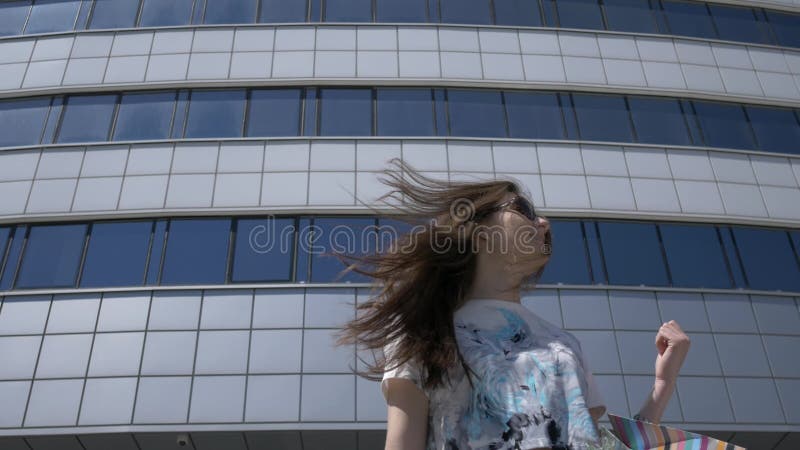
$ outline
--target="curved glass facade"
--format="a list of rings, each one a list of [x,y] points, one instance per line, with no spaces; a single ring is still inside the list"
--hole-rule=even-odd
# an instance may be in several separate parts
[[[800,125],[798,109],[667,97],[518,90],[401,88],[397,87],[370,88],[323,87],[301,88],[148,91],[0,100],[0,146],[14,146],[62,143],[198,138],[337,136],[427,137],[432,136],[576,140],[673,145],[688,145],[800,154]]]
[[[800,47],[800,15],[762,8],[733,6],[703,2],[671,0],[402,0],[351,1],[337,0],[227,0],[223,1],[181,0],[166,2],[158,0],[28,0],[0,2],[0,36],[79,30],[214,24],[326,22],[429,23],[570,28],[663,34],[795,47]]]
[[[8,249],[5,268],[0,279],[0,289],[64,288],[253,283],[298,283],[369,282],[363,275],[351,272],[338,279],[339,272],[345,268],[329,251],[363,254],[385,247],[411,226],[394,220],[351,216],[258,217],[254,216],[101,221],[86,223],[20,225],[0,228],[0,250]],[[540,283],[581,285],[585,284],[660,287],[773,290],[800,292],[800,230],[746,226],[612,220],[576,220],[551,218],[554,252]]]
[[[193,449],[377,450],[385,447],[386,405],[378,384],[352,373],[371,352],[335,343],[337,331],[378,288],[331,254],[379,251],[411,226],[392,216],[382,172],[397,157],[432,179],[454,181],[513,180],[552,221],[554,252],[537,287],[527,284],[520,294],[523,305],[577,336],[610,412],[633,417],[652,388],[655,329],[675,319],[693,343],[661,423],[717,437],[750,449],[786,450],[800,433],[800,143],[800,9],[788,0],[739,2],[659,0],[0,0],[0,449],[172,449],[180,432]]]

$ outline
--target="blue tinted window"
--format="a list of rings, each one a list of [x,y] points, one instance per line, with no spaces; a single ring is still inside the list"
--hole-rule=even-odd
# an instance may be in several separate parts
[[[706,4],[698,2],[691,2],[662,0],[665,16],[669,27],[672,34],[704,38],[718,38],[711,17],[708,12]]]
[[[377,90],[377,134],[381,136],[435,136],[432,95],[430,89],[395,89],[388,88]]]
[[[562,113],[556,94],[528,92],[506,91],[504,95],[508,119],[509,137],[520,138],[562,139],[566,138]]]
[[[609,30],[632,32],[657,33],[659,31],[654,19],[653,13],[647,0],[603,0]]]
[[[800,154],[800,127],[794,113],[791,109],[759,107],[755,106],[746,106],[747,114],[750,119],[760,149],[768,151],[794,153]]]
[[[161,281],[162,284],[221,284],[225,282],[230,228],[230,219],[199,219],[177,220],[173,219],[170,223],[168,232],[165,258]]]
[[[441,0],[440,6],[441,10],[441,22],[446,23],[481,24],[491,24],[490,0]]]
[[[0,275],[2,275],[4,258],[5,258],[8,241],[11,231],[11,227],[0,227]]]
[[[613,141],[618,142],[633,142],[629,114],[622,96],[582,94],[573,94],[572,96],[579,126],[581,138],[585,140]]]
[[[239,219],[237,225],[231,280],[235,282],[291,281],[292,263],[295,230],[293,218],[279,218],[270,217],[261,219]]]
[[[25,1],[14,1],[0,2],[0,36],[18,35],[22,34],[22,30],[31,5],[31,0]]]
[[[580,221],[556,220],[551,220],[552,253],[539,282],[547,284],[563,283],[568,284],[590,284],[591,280],[584,238]]]
[[[87,96],[70,96],[67,100],[62,117],[57,139],[58,143],[75,142],[91,142],[107,140],[113,116],[117,95],[89,95]]]
[[[152,229],[152,221],[137,221],[133,222],[118,222],[94,223],[91,229],[89,243],[80,282],[80,287],[117,286],[131,286],[142,285]]]
[[[27,241],[16,287],[21,288],[74,287],[84,244],[87,224],[70,224],[68,225],[52,225],[32,226]]]
[[[307,0],[262,0],[261,5],[261,10],[259,22],[277,23],[298,22],[302,22],[306,21],[307,13]]]
[[[257,0],[207,0],[204,19],[204,23],[209,24],[226,24],[249,23],[255,22]]]
[[[304,91],[305,96],[304,101],[304,110],[303,114],[304,118],[303,127],[303,135],[308,136],[315,136],[319,133],[317,131],[318,123],[317,119],[318,97],[318,92],[317,88],[306,88]]]
[[[559,0],[555,2],[561,27],[567,28],[588,29],[604,29],[603,21],[599,4],[597,0]]]
[[[50,102],[50,97],[0,101],[0,146],[30,145],[39,143],[46,120]]]
[[[343,135],[348,136],[368,136],[372,134],[372,89],[320,89],[321,102],[320,123],[320,135],[325,136]]]
[[[336,278],[346,267],[336,256],[327,254],[332,252],[348,255],[360,255],[373,252],[375,248],[377,231],[372,218],[350,218],[338,217],[336,218],[318,218],[314,220],[314,230],[313,245],[311,249],[311,258],[312,282],[366,282],[370,281],[368,277],[351,271],[340,278]]]
[[[504,113],[501,92],[479,90],[467,90],[449,89],[448,94],[448,104],[451,136],[506,137]]]
[[[250,95],[249,107],[246,136],[299,136],[300,128],[301,100],[302,89],[268,89],[266,90],[253,90]]]
[[[25,31],[26,34],[65,31],[73,30],[80,5],[80,0],[38,0],[34,2]]]
[[[789,237],[786,231],[742,226],[731,226],[749,284],[750,289],[769,290],[800,291],[800,268],[798,268],[798,262],[791,248]]]
[[[130,93],[122,95],[119,108],[113,140],[124,140],[167,139],[170,134],[171,122],[175,105],[175,92],[163,92],[159,93]]]
[[[723,250],[715,227],[706,225],[692,225],[660,224],[660,229],[663,243],[674,286],[704,288],[733,288],[728,271]]]
[[[664,286],[668,284],[667,275],[656,229],[654,224],[617,222],[606,222],[598,221],[602,249],[605,260],[609,284],[632,285]]]
[[[494,0],[495,16],[495,24],[500,25],[525,26],[542,26],[543,24],[537,1],[533,0]]]
[[[185,136],[190,138],[201,137],[238,137],[242,136],[245,95],[245,90],[216,90],[212,91],[192,91]]]
[[[160,219],[155,221],[150,254],[150,258],[148,263],[146,284],[150,285],[154,285],[158,284],[158,279],[161,269],[161,265],[164,248],[164,244],[166,237],[166,231],[168,219]]]
[[[426,0],[376,0],[376,18],[377,22],[399,22],[406,23],[427,22],[427,4]]]
[[[139,7],[139,0],[95,0],[91,18],[90,29],[122,28],[133,27],[136,22],[136,18]]]
[[[8,247],[6,258],[6,266],[0,274],[0,290],[6,290],[11,289],[18,269],[17,262],[21,253],[25,235],[28,227],[27,225],[17,225],[14,230],[10,245]]]
[[[638,142],[647,143],[682,145],[691,145],[692,143],[686,123],[678,100],[672,99],[663,99],[651,97],[629,97],[628,101],[637,136]]]
[[[709,3],[708,5],[718,32],[719,38],[729,40],[762,43],[771,43],[768,36],[757,21],[754,12],[751,8],[747,8],[726,6]]]
[[[754,138],[741,105],[693,101],[694,108],[697,114],[706,145],[717,147],[755,149]]]
[[[800,15],[785,13],[774,11],[765,10],[769,23],[776,36],[779,45],[796,47],[800,47]]]
[[[140,23],[142,27],[155,26],[185,25],[191,23],[192,6],[195,0],[173,0],[169,1],[157,0],[144,0]]]
[[[371,0],[324,0],[325,10],[325,21],[332,22],[372,22],[372,15]]]

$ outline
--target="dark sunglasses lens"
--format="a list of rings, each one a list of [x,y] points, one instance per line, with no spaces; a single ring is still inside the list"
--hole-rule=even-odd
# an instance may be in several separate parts
[[[517,197],[514,203],[517,210],[522,214],[531,220],[534,221],[536,217],[535,211],[533,205],[526,199],[521,197]]]

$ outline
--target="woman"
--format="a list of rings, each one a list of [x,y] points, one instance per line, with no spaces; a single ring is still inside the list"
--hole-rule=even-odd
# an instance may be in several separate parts
[[[397,158],[390,160],[403,174],[385,170],[389,178],[380,180],[393,189],[378,200],[392,198],[402,214],[395,216],[414,228],[393,241],[391,248],[361,257],[338,255],[356,261],[347,268],[376,279],[376,294],[357,306],[358,316],[342,329],[338,344],[357,342],[359,349],[382,350],[383,356],[358,375],[380,382],[388,407],[386,450],[547,449],[592,449],[601,446],[601,432],[596,421],[607,411],[576,338],[519,303],[524,283],[537,283],[550,257],[552,240],[549,220],[535,212],[529,197],[513,179],[469,182],[445,182],[425,177]],[[655,342],[657,351],[654,385],[637,417],[658,424],[671,395],[690,342],[675,321],[668,321],[657,332]]]

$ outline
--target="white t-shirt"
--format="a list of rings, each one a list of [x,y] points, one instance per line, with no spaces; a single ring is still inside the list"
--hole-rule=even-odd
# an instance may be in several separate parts
[[[422,386],[421,368],[415,359],[384,373],[380,388],[387,399],[387,380],[391,378],[406,378],[412,380],[429,399],[428,435],[426,450],[529,449],[540,447],[568,450],[591,449],[600,444],[600,434],[588,409],[605,405],[577,340],[572,334],[543,319],[522,304],[498,299],[471,299],[454,313],[455,334],[458,347],[466,363],[481,379],[473,378],[473,390],[460,363],[448,369],[452,385],[447,380],[435,390],[429,391]],[[389,359],[396,343],[391,343],[382,350]]]

